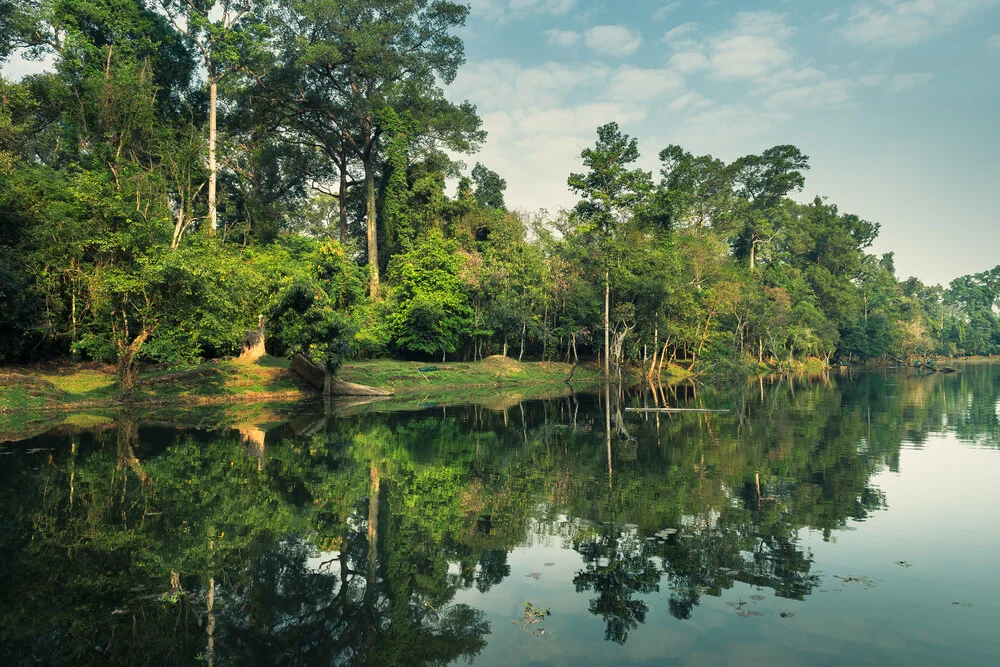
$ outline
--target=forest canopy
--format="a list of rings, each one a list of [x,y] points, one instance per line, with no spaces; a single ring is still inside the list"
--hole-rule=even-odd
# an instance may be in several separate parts
[[[821,198],[803,204],[793,199],[804,185],[810,160],[797,146],[779,145],[729,162],[673,145],[660,148],[658,175],[639,169],[640,143],[612,121],[597,129],[594,144],[581,152],[581,172],[566,175],[579,204],[552,216],[510,209],[503,175],[478,162],[471,168],[457,157],[473,155],[487,138],[475,106],[445,94],[466,59],[459,31],[469,7],[449,0],[198,0],[0,0],[0,61],[17,52],[53,61],[52,70],[0,85],[0,363],[59,358],[116,362],[123,387],[132,385],[137,361],[183,364],[237,354],[244,335],[264,314],[274,354],[310,353],[333,367],[351,357],[478,358],[491,354],[569,361],[601,355],[606,365],[791,364],[809,357],[851,363],[927,356],[1000,354],[1000,268],[955,279],[947,288],[896,277],[892,254],[869,253],[880,227]]]

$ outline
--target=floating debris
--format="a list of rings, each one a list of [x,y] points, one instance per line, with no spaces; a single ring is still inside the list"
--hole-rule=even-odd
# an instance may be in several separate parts
[[[766,599],[764,595],[755,594],[750,596],[749,596],[752,600],[759,601]]]
[[[737,601],[731,601],[727,603],[727,604],[735,609],[740,610],[744,607],[747,603],[740,599]]]
[[[535,580],[539,580],[541,576],[542,576],[540,572],[533,572],[528,574],[527,573],[526,577],[531,578]]]
[[[954,601],[951,603],[953,606],[960,605],[964,607],[972,607],[976,606],[973,603],[969,602],[964,602]]]
[[[545,568],[546,567],[550,567],[555,566],[555,563],[553,562],[544,563]]]
[[[551,615],[550,608],[542,609],[529,601],[525,603],[525,609],[520,619],[516,619],[511,623],[516,624],[520,623],[525,631],[532,636],[545,635],[544,628],[533,628],[533,626],[539,623],[545,618]]]
[[[748,615],[751,616],[761,617],[765,615],[763,613],[759,611],[752,610],[747,612]]]
[[[895,565],[905,568],[909,568],[913,566],[907,562],[907,561],[902,560],[898,560],[900,561],[895,561]]]
[[[865,588],[869,589],[875,586],[878,581],[865,575],[844,577],[837,575],[833,575],[838,579],[845,583],[857,583]]]
[[[794,613],[785,611],[783,611],[778,615],[782,618],[790,618],[794,616]]]
[[[749,618],[752,614],[748,611],[740,611],[736,612],[738,616],[745,618]]]

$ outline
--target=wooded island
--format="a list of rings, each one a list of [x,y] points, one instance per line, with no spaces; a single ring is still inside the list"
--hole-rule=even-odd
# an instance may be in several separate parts
[[[299,352],[335,371],[345,360],[384,358],[473,361],[493,355],[569,363],[598,358],[606,375],[628,365],[657,376],[670,364],[685,370],[787,368],[810,358],[849,363],[1000,353],[1000,269],[958,278],[945,288],[895,276],[893,256],[868,253],[880,227],[819,198],[805,205],[791,198],[803,188],[810,161],[796,146],[779,145],[728,163],[672,145],[661,149],[659,175],[638,169],[639,143],[612,121],[601,127],[566,184],[580,199],[570,211],[525,213],[507,205],[503,177],[478,162],[470,171],[460,156],[474,154],[487,137],[474,105],[449,101],[446,88],[464,63],[463,43],[457,34],[470,9],[448,0],[158,0],[0,0],[0,60],[17,51],[53,59],[52,71],[0,84],[0,364],[59,359],[116,363],[120,395],[132,394],[140,361],[184,368],[203,360],[235,356],[263,315],[268,353],[291,358]]]

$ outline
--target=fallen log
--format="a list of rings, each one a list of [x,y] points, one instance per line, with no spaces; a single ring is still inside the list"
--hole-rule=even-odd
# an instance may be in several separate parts
[[[326,396],[392,396],[394,391],[351,383],[332,377],[327,370],[324,364],[314,362],[300,352],[292,359],[291,370],[299,375],[311,385],[322,392]]]
[[[727,409],[695,409],[673,408],[625,408],[625,412],[652,413],[727,413],[731,411]]]

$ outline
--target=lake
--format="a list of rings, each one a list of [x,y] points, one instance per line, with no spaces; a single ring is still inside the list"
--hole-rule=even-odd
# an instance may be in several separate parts
[[[185,414],[83,419],[23,441],[0,444],[0,655],[15,664],[201,664],[750,665],[994,665],[1000,663],[1000,364],[977,363],[953,375],[923,375],[908,369],[790,379],[766,378],[724,389],[688,386],[572,394],[526,402],[500,393],[486,405],[432,405],[393,411],[393,402],[305,406],[291,420],[220,425]],[[625,409],[665,405],[730,412],[644,413]]]

